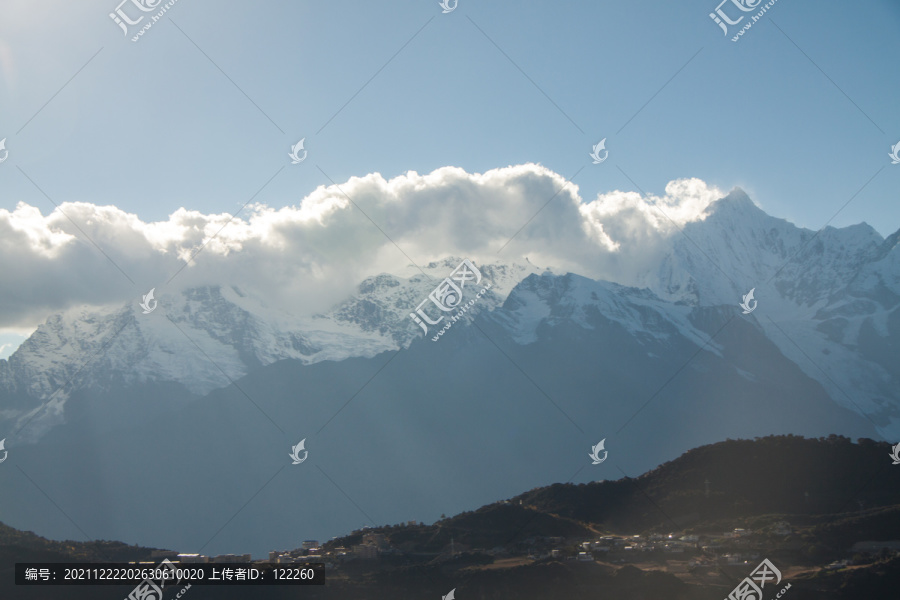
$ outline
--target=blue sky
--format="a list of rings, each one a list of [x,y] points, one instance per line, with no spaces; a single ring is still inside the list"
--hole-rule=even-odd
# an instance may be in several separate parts
[[[108,17],[122,0],[4,0],[0,6],[0,135],[8,152],[0,152],[0,359],[6,358],[48,315],[88,305],[132,306],[152,288],[162,303],[181,286],[236,282],[264,306],[309,315],[333,305],[366,276],[451,255],[481,261],[515,236],[499,259],[572,269],[583,275],[630,284],[627,275],[652,263],[678,226],[699,218],[714,194],[740,185],[766,212],[811,229],[867,222],[885,236],[900,229],[900,164],[892,165],[887,153],[900,141],[900,82],[896,65],[900,2],[779,1],[735,43],[708,17],[722,0],[535,2],[461,0],[445,15],[437,0],[252,2],[179,0],[135,43]],[[605,138],[609,156],[602,164],[591,164],[590,147]],[[644,207],[661,199],[675,220],[672,226]],[[304,137],[307,160],[291,165],[288,150]],[[78,339],[57,344],[71,354],[47,358],[55,364],[78,353]],[[89,332],[101,319],[75,317],[78,332]],[[742,294],[750,291],[766,284],[736,277]],[[169,287],[187,257],[200,247],[202,252]],[[726,0],[723,10],[736,18],[736,3],[762,0]],[[557,197],[551,192],[569,177],[575,185]],[[128,15],[139,15],[133,2],[156,3],[160,0],[126,0]],[[227,216],[252,201],[270,208],[247,206],[233,222]],[[58,204],[67,214],[50,217]]]
[[[181,207],[203,213],[232,213],[252,198],[273,207],[295,206],[317,187],[376,172],[389,179],[411,170],[422,174],[449,165],[474,173],[533,161],[573,180],[585,202],[614,189],[661,194],[669,181],[693,176],[724,190],[740,185],[769,213],[810,229],[867,222],[885,236],[900,228],[900,165],[891,165],[888,152],[900,139],[900,83],[894,66],[900,5],[888,0],[866,2],[865,9],[834,1],[808,3],[780,0],[735,44],[708,18],[717,2],[476,2],[460,0],[455,11],[443,15],[437,1],[347,2],[211,2],[180,0],[135,44],[109,18],[116,1],[43,2],[39,11],[27,0],[9,0],[0,9],[0,139],[5,138],[9,157],[0,167],[0,209],[13,210],[20,201],[49,214],[55,204],[78,201],[115,206],[146,221],[160,221]],[[289,147],[305,136],[308,160],[290,166]],[[587,152],[604,137],[610,160],[593,166]],[[730,3],[723,10],[740,15]]]

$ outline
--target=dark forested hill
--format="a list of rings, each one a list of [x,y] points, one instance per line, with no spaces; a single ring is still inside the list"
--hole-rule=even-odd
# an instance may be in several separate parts
[[[426,525],[395,525],[359,530],[324,544],[322,560],[332,563],[325,588],[299,590],[307,598],[403,598],[438,597],[457,587],[460,600],[477,597],[486,600],[545,598],[582,598],[600,593],[626,599],[669,597],[682,600],[722,598],[764,556],[774,560],[784,572],[794,599],[875,597],[900,585],[899,557],[889,550],[866,553],[853,544],[900,540],[900,466],[891,465],[889,444],[863,439],[855,443],[840,436],[812,440],[794,436],[775,436],[751,440],[731,440],[697,448],[639,477],[577,485],[555,484]],[[98,590],[114,598],[119,588],[68,588],[22,589],[12,585],[14,563],[33,561],[114,561],[149,560],[150,549],[105,541],[53,541],[0,524],[0,598],[93,598]],[[574,560],[583,543],[626,536],[641,540],[691,538],[677,556],[652,547],[616,561],[616,550],[585,560]],[[244,598],[247,590],[193,586],[191,598]],[[254,589],[254,598],[300,598],[294,588]],[[378,558],[360,560],[353,548],[378,540]],[[790,532],[775,532],[775,524],[790,521]],[[746,528],[748,536],[727,536],[733,528]],[[825,568],[830,561],[848,559],[849,565]],[[726,562],[729,553],[741,553],[739,562]],[[701,567],[687,570],[689,559]]]

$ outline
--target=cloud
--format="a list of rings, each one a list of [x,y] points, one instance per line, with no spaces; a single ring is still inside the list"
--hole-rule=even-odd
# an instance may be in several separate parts
[[[179,209],[162,222],[147,222],[114,206],[99,206],[87,203],[66,203],[47,215],[22,202],[12,211],[0,210],[0,258],[5,268],[0,283],[0,327],[33,327],[51,313],[82,304],[99,305],[135,300],[154,286],[159,292],[210,284],[235,285],[282,309],[301,315],[325,310],[348,295],[363,278],[382,272],[409,273],[409,264],[422,264],[451,255],[469,257],[479,262],[521,262],[526,256],[537,265],[628,283],[635,270],[649,265],[677,226],[704,218],[705,209],[723,193],[694,178],[669,182],[664,196],[645,198],[631,191],[611,191],[585,203],[577,187],[546,167],[527,163],[474,174],[451,166],[422,175],[412,172],[387,180],[375,173],[312,191],[299,205],[276,209],[262,204],[250,205],[237,217]]]

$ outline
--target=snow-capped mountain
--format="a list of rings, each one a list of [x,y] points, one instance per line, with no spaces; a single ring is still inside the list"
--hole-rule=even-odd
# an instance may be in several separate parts
[[[733,304],[753,287],[760,307],[755,319],[778,348],[812,378],[820,382],[839,405],[865,414],[878,424],[881,433],[889,438],[900,436],[900,395],[897,391],[899,370],[897,338],[900,327],[900,262],[899,231],[885,239],[866,223],[837,229],[828,226],[818,232],[797,228],[789,222],[766,215],[739,189],[709,207],[705,220],[688,224],[654,273],[642,274],[644,283],[662,298],[697,305]]]
[[[139,304],[76,309],[52,316],[6,361],[0,361],[0,394],[8,400],[0,404],[0,419],[11,420],[13,430],[27,422],[24,438],[33,440],[64,420],[64,406],[71,390],[85,387],[98,390],[120,389],[132,385],[172,383],[182,386],[187,394],[198,397],[227,385],[259,367],[290,358],[306,365],[327,360],[338,361],[353,357],[371,357],[385,351],[407,346],[420,332],[408,316],[429,292],[462,261],[453,257],[426,265],[407,278],[386,274],[370,277],[359,285],[356,294],[327,313],[301,319],[274,309],[234,286],[212,286],[158,295],[156,309],[145,315]],[[481,301],[473,313],[494,308],[524,276],[538,269],[529,263],[521,265],[482,265],[482,276],[492,283],[493,294]]]
[[[752,319],[743,319],[737,307],[673,305],[648,292],[574,275],[528,274],[495,310],[483,310],[468,324],[453,327],[436,343],[420,336],[399,352],[310,363],[291,358],[263,366],[203,397],[181,395],[172,387],[130,384],[105,390],[75,388],[64,407],[65,422],[33,444],[8,445],[11,460],[38,482],[42,490],[14,479],[19,470],[0,468],[0,489],[4,489],[4,521],[59,538],[82,537],[72,522],[93,537],[121,539],[189,551],[264,553],[273,548],[288,547],[301,535],[323,539],[359,527],[414,519],[428,521],[550,482],[590,480],[644,472],[689,449],[713,440],[787,433],[820,437],[836,431],[855,437],[878,437],[875,427],[859,414],[836,405],[821,386],[783,356]],[[603,471],[585,462],[589,448],[603,438],[611,455]],[[292,465],[287,452],[302,439],[310,457],[301,465]],[[47,502],[47,496],[63,506],[68,519]]]
[[[688,321],[691,307],[735,306],[752,287],[760,307],[753,319],[780,351],[825,388],[836,403],[874,419],[883,435],[900,435],[897,383],[900,372],[896,357],[900,294],[900,263],[897,233],[885,240],[867,224],[812,232],[765,214],[739,189],[708,208],[705,219],[687,224],[652,270],[634,275],[641,289],[603,283],[609,292],[603,305],[594,305],[582,286],[568,287],[554,298],[538,298],[525,277],[543,271],[533,264],[480,264],[482,276],[493,285],[467,318],[486,311],[495,315],[519,344],[535,343],[539,325],[550,326],[564,319],[584,327],[586,306],[616,321],[636,337],[660,335],[645,321],[649,304],[682,335],[702,347],[710,335]],[[28,421],[24,439],[34,439],[65,419],[65,403],[73,388],[118,389],[131,385],[173,383],[183,388],[186,397],[200,397],[266,365],[290,358],[303,364],[374,356],[382,352],[406,347],[422,333],[408,315],[462,260],[452,256],[400,275],[378,274],[360,283],[355,294],[326,313],[303,319],[274,310],[248,292],[226,284],[158,295],[159,309],[144,315],[138,304],[76,309],[50,317],[7,361],[0,361],[0,416],[11,430]],[[545,269],[544,277],[560,277]],[[515,299],[506,300],[515,288]]]
[[[447,314],[425,334],[410,316],[424,300],[432,320],[440,315],[428,298],[463,261],[455,256],[398,274],[377,274],[361,282],[353,295],[323,314],[301,318],[271,309],[251,292],[224,285],[157,293],[158,307],[146,315],[137,303],[72,311],[49,318],[0,368],[0,428],[11,458],[41,481],[45,495],[13,481],[14,471],[0,468],[0,489],[17,491],[5,495],[4,521],[57,538],[80,537],[72,521],[93,536],[196,551],[251,497],[252,505],[215,538],[206,551],[259,553],[291,544],[297,528],[320,540],[368,524],[432,519],[553,482],[622,475],[583,467],[588,448],[605,438],[611,464],[629,474],[641,473],[695,446],[725,439],[779,433],[900,437],[898,234],[884,240],[866,225],[812,232],[768,216],[736,190],[676,236],[654,267],[625,285],[537,267],[529,262],[478,264],[481,280],[462,291],[468,312],[456,322]],[[287,452],[303,438],[310,455],[303,465],[290,465]],[[738,303],[752,287],[759,305],[744,315]],[[46,508],[46,496],[62,502],[71,521]],[[169,511],[170,489],[182,490],[176,511]],[[148,473],[167,483],[148,486]],[[148,452],[162,458],[147,466]]]
[[[761,291],[771,289],[771,301],[779,303],[779,310],[793,310],[793,314],[809,314],[809,309],[845,287],[866,265],[887,257],[890,249],[884,239],[868,224],[859,224],[840,229],[826,227],[818,232],[796,227],[788,221],[769,216],[754,204],[743,191],[736,189],[724,198],[710,205],[703,220],[688,223],[683,229],[683,235],[674,236],[672,247],[663,257],[656,271],[641,274],[642,284],[666,299],[704,305],[731,304],[752,286]],[[896,270],[892,287],[897,290]]]

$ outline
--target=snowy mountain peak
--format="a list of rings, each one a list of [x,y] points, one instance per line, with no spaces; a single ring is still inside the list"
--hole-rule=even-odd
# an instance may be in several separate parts
[[[706,220],[690,222],[668,242],[655,266],[636,277],[638,288],[540,268],[530,261],[475,263],[482,277],[477,287],[491,286],[463,319],[491,318],[518,344],[538,343],[544,329],[570,323],[585,332],[608,326],[644,341],[676,335],[704,347],[708,334],[692,324],[690,315],[697,310],[734,311],[743,294],[754,288],[760,309],[752,317],[781,351],[810,377],[821,382],[835,401],[856,411],[859,404],[882,416],[883,423],[900,422],[895,383],[900,378],[889,337],[897,329],[897,307],[900,302],[900,231],[884,241],[868,224],[812,232],[766,214],[738,187],[709,207]],[[292,359],[304,364],[372,357],[384,351],[406,348],[423,337],[422,330],[410,316],[463,261],[462,257],[451,256],[419,266],[411,265],[401,274],[380,273],[361,280],[353,294],[324,313],[302,318],[272,308],[249,291],[223,284],[157,294],[158,308],[145,315],[136,300],[123,305],[73,309],[50,317],[7,361],[0,361],[0,420],[18,420],[53,397],[56,423],[70,389],[124,389],[133,385],[176,384],[193,396],[205,394],[279,360]],[[857,390],[854,405],[841,390]]]
[[[727,195],[712,203],[709,208],[714,212],[728,210],[735,212],[745,213],[750,211],[764,213],[753,201],[745,191],[739,187],[734,187]]]
[[[103,307],[81,307],[50,316],[7,360],[0,361],[0,395],[19,398],[13,407],[9,402],[0,417],[17,417],[55,395],[65,403],[60,391],[68,385],[103,390],[116,386],[175,382],[194,395],[203,395],[264,366],[289,358],[308,364],[329,360],[338,361],[353,357],[371,357],[379,353],[407,346],[422,335],[420,328],[408,317],[438,284],[458,267],[462,259],[451,257],[429,263],[410,278],[384,273],[364,279],[352,296],[328,312],[308,317],[293,316],[268,306],[265,300],[235,286],[213,285],[196,287],[177,292],[157,292],[157,307],[146,315],[137,301]],[[491,282],[491,293],[481,298],[471,315],[498,307],[521,279],[539,270],[533,264],[498,264],[478,265],[484,285]]]
[[[464,260],[457,257],[450,257],[424,265],[407,280],[389,273],[367,278],[358,286],[356,294],[324,314],[315,316],[316,322],[327,321],[358,328],[364,332],[377,334],[391,340],[399,347],[406,346],[421,334],[420,329],[409,316],[438,284],[453,273]],[[484,310],[491,310],[499,306],[516,285],[528,274],[538,272],[538,268],[528,262],[524,264],[508,263],[476,264],[482,278],[479,287],[491,283],[491,293],[484,296],[473,310],[473,315]]]

